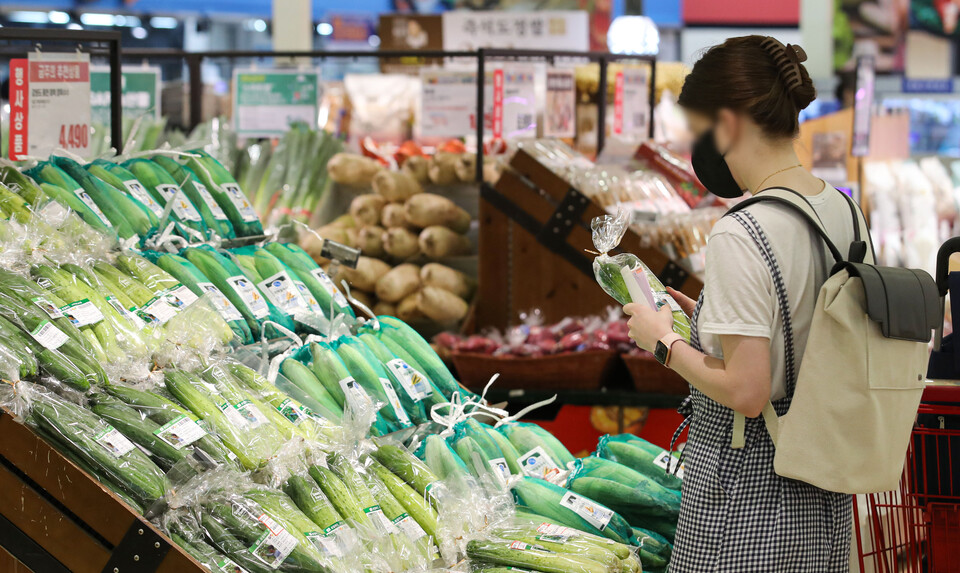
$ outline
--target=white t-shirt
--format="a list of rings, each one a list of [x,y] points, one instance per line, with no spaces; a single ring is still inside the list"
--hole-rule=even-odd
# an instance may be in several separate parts
[[[700,342],[704,352],[717,358],[723,357],[719,335],[738,335],[769,338],[772,373],[771,401],[786,396],[785,353],[782,315],[770,271],[753,239],[736,219],[728,216],[720,219],[711,231],[706,252],[704,299],[698,321]],[[819,235],[802,218],[787,207],[770,203],[759,203],[745,208],[755,218],[767,236],[781,271],[791,313],[796,361],[797,366],[803,354],[818,293],[834,261]],[[820,194],[806,197],[819,215],[830,238],[845,258],[854,237],[853,222],[848,201],[835,189],[828,185]]]

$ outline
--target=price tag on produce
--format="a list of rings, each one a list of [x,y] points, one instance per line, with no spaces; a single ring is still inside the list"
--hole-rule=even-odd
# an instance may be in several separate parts
[[[204,437],[206,433],[200,425],[190,418],[184,415],[181,415],[162,426],[152,433],[168,444],[179,450],[184,448]]]
[[[528,476],[547,480],[551,481],[560,475],[560,468],[548,453],[541,446],[537,446],[516,460],[522,469],[523,473]]]
[[[26,59],[12,59],[10,66],[10,134],[9,155],[11,159],[18,160],[25,156],[47,157],[58,147],[85,157],[90,151],[90,128],[91,114],[90,91],[90,63],[88,54],[47,54],[32,51]]]
[[[576,100],[576,91],[575,76],[573,70],[557,69],[548,69],[546,75],[546,101],[543,132],[545,137],[552,137],[569,138],[576,136],[576,120],[575,116]]]
[[[561,499],[559,503],[562,506],[571,509],[600,531],[603,531],[609,523],[614,513],[612,510],[589,499],[576,494],[572,492],[567,492]]]
[[[113,456],[119,458],[134,449],[134,444],[118,431],[111,426],[110,425],[98,432],[94,437],[95,441],[97,442]]]
[[[423,87],[421,101],[421,134],[425,136],[460,137],[475,134],[477,125],[476,108],[476,74],[471,72],[425,69],[420,72]],[[526,65],[511,65],[486,73],[484,87],[484,129],[487,134],[508,139],[536,134],[536,110],[534,68]]]
[[[319,74],[315,71],[268,69],[236,69],[233,78],[233,117],[238,137],[280,137],[288,131],[291,123],[304,122],[313,128],[317,128],[318,114]]]

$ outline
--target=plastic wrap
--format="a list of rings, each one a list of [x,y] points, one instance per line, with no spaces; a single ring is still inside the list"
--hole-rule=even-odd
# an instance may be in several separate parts
[[[561,485],[566,476],[567,464],[572,463],[575,459],[559,440],[535,424],[516,422],[510,422],[502,425],[498,425],[496,429],[509,440],[519,454],[516,462],[523,475],[547,480]]]
[[[399,396],[390,380],[389,375],[373,353],[357,338],[353,336],[342,336],[331,343],[331,347],[335,350],[354,379],[366,392],[373,400],[383,404],[378,412],[388,424],[392,431],[411,426],[412,423],[400,400]]]
[[[632,544],[632,530],[624,518],[612,510],[583,495],[575,493],[545,480],[531,477],[524,477],[513,485],[512,491],[517,504],[524,507],[537,514],[563,525],[597,535],[601,535],[621,543]]]
[[[600,457],[624,465],[648,477],[659,484],[675,491],[680,491],[682,484],[683,471],[679,464],[678,456],[674,456],[668,451],[631,434],[605,435],[599,440],[596,453]]]
[[[674,331],[689,341],[690,335],[690,320],[659,280],[641,260],[631,253],[624,253],[612,256],[607,254],[617,248],[629,225],[629,219],[624,211],[620,211],[616,216],[605,215],[594,219],[591,224],[594,247],[601,253],[596,257],[593,264],[595,276],[601,287],[622,306],[634,302],[645,302],[657,310],[666,304],[670,307],[674,316]]]
[[[620,464],[602,458],[591,456],[577,461],[567,483],[569,489],[607,506],[623,517],[631,526],[644,527],[668,536],[675,527],[680,512],[680,493],[664,487],[638,472]]]

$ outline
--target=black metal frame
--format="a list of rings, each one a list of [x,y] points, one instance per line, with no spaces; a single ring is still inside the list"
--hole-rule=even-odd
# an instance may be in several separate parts
[[[484,121],[483,117],[485,82],[485,69],[488,61],[544,61],[553,62],[558,59],[583,60],[599,64],[597,154],[604,148],[606,134],[606,97],[608,81],[608,67],[611,62],[624,61],[637,61],[650,63],[649,90],[649,102],[650,108],[649,135],[651,139],[654,134],[654,124],[653,111],[655,106],[656,56],[617,54],[602,52],[591,52],[482,48],[476,51],[450,51],[434,50],[426,51],[404,50],[364,51],[292,51],[236,50],[194,52],[172,49],[150,49],[126,50],[123,57],[143,59],[182,59],[187,66],[190,116],[188,127],[192,128],[202,122],[202,90],[201,65],[204,59],[275,58],[349,59],[374,58],[379,60],[407,58],[434,59],[477,59],[477,129],[476,134],[478,145],[476,175],[477,182],[482,182]]]
[[[111,103],[111,145],[121,154],[123,145],[121,56],[122,58],[121,32],[35,28],[21,28],[5,27],[0,29],[0,43],[7,43],[0,55],[8,59],[27,54],[33,47],[22,49],[12,46],[12,42],[32,42],[37,45],[44,42],[61,43],[76,43],[78,49],[85,44],[86,51],[92,55],[107,55],[109,59]],[[101,44],[106,44],[106,49],[102,48]],[[0,149],[0,157],[4,150]]]

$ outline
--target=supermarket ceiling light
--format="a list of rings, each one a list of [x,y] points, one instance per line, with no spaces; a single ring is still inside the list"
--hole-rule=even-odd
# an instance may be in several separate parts
[[[650,18],[643,16],[622,16],[615,18],[609,29],[607,36],[608,48],[611,53],[621,54],[656,55],[659,51],[659,32],[654,22]]]
[[[70,30],[83,30],[83,29],[81,25],[74,22],[69,23],[66,28]]]
[[[332,35],[334,30],[332,24],[325,22],[320,22],[317,26],[317,33],[322,36],[327,36]]]
[[[147,30],[144,28],[139,26],[132,29],[131,33],[134,38],[140,40],[146,39],[148,35]]]
[[[91,13],[85,13],[80,16],[80,20],[83,25],[92,26],[113,26],[115,22],[115,17],[113,14]]]
[[[174,29],[178,27],[178,22],[176,18],[170,17],[151,17],[149,23],[150,21],[150,26],[156,29]]]
[[[46,24],[50,22],[49,16],[46,12],[30,11],[16,11],[9,14],[8,19],[12,22],[23,23]]]
[[[258,32],[265,32],[267,29],[267,23],[262,19],[256,19],[253,23],[253,29]]]
[[[372,35],[368,38],[368,42],[371,47],[379,47],[381,43],[381,38],[377,35]]]
[[[48,15],[49,22],[55,24],[66,24],[70,22],[70,17],[68,13],[60,11],[50,11]]]

